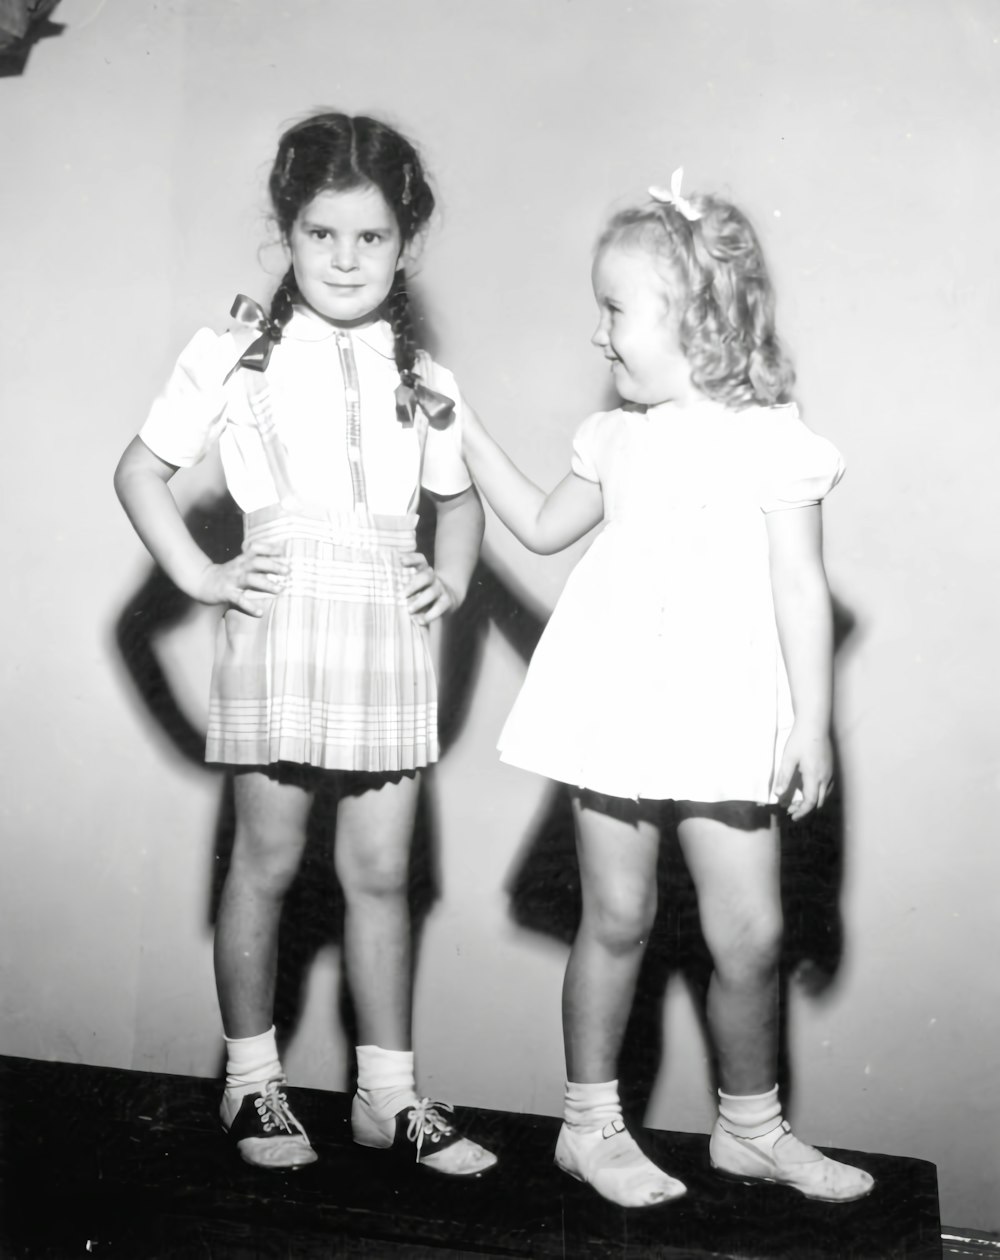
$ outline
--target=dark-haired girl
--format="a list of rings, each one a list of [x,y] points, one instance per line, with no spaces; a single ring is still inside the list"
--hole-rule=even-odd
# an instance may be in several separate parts
[[[435,677],[428,643],[429,625],[464,599],[482,539],[483,511],[460,454],[461,397],[452,376],[416,347],[403,268],[415,257],[435,204],[417,151],[399,132],[373,119],[328,113],[308,117],[282,135],[268,185],[289,266],[267,315],[249,299],[237,298],[234,329],[220,336],[204,328],[190,342],[115,474],[116,490],[143,543],[178,587],[196,601],[223,606],[212,679],[206,760],[233,768],[237,831],[215,930],[216,980],[227,1047],[227,1076],[220,1117],[245,1161],[261,1167],[290,1169],[317,1158],[289,1103],[273,1025],[278,929],[283,899],[300,863],[311,805],[318,790],[337,799],[335,864],[346,902],[344,957],[358,1028],[358,1088],[352,1108],[353,1139],[366,1146],[401,1151],[443,1174],[474,1176],[495,1164],[495,1156],[459,1134],[443,1110],[416,1092],[411,1041],[411,963],[407,873],[420,770],[438,757]],[[223,564],[212,563],[187,530],[168,485],[176,470],[199,461],[217,440],[230,493],[246,516],[241,556]],[[416,507],[421,487],[437,500],[434,568],[415,550]]]

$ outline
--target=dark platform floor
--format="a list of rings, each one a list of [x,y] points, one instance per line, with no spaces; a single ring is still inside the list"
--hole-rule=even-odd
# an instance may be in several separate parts
[[[295,1107],[321,1157],[318,1164],[295,1173],[263,1173],[241,1164],[216,1124],[218,1085],[210,1080],[0,1057],[0,1172],[3,1210],[0,1251],[5,1260],[73,1257],[124,1260],[187,1258],[200,1260],[311,1260],[315,1257],[378,1260],[504,1256],[543,1260],[727,1257],[799,1260],[918,1260],[942,1256],[935,1170],[925,1161],[846,1152],[841,1154],[872,1172],[879,1184],[868,1199],[840,1207],[808,1202],[789,1189],[729,1183],[710,1171],[705,1136],[648,1131],[642,1139],[649,1153],[690,1187],[686,1198],[661,1208],[625,1211],[607,1204],[554,1167],[551,1157],[559,1122],[550,1118],[465,1109],[461,1120],[501,1154],[500,1166],[476,1183],[455,1183],[418,1168],[386,1166],[384,1156],[350,1143],[348,1096],[320,1091],[296,1091]]]

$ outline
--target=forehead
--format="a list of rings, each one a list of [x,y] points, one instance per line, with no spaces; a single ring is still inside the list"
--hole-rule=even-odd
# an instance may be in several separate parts
[[[378,188],[371,184],[341,190],[323,189],[302,207],[297,217],[298,223],[342,230],[392,229],[396,228],[396,220],[391,208]]]
[[[592,272],[594,290],[598,297],[615,297],[621,300],[654,297],[672,302],[681,295],[682,288],[673,268],[660,254],[639,244],[611,241],[601,248],[595,257]]]

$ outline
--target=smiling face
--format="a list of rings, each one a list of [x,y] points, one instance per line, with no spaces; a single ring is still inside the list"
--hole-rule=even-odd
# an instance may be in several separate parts
[[[680,283],[666,279],[652,257],[642,246],[611,243],[600,249],[593,266],[592,281],[601,319],[591,341],[609,360],[616,389],[623,400],[651,406],[670,401],[684,405],[699,395],[691,382],[690,365],[680,345],[678,332],[682,293]]]
[[[300,295],[315,312],[337,325],[354,326],[374,320],[390,291],[396,270],[402,265],[402,240],[397,220],[381,192],[371,184],[355,188],[321,191],[300,209],[286,241]]]

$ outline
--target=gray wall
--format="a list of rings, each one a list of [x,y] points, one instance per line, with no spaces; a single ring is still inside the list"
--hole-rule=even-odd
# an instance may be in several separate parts
[[[845,451],[850,473],[827,506],[827,549],[832,588],[855,622],[839,658],[838,717],[845,797],[842,966],[821,993],[792,985],[788,1027],[797,1129],[816,1142],[923,1157],[938,1163],[946,1223],[997,1228],[997,734],[996,499],[997,183],[1000,28],[993,0],[887,0],[826,5],[817,0],[420,0],[62,1],[63,36],[37,45],[23,78],[0,79],[4,281],[0,315],[3,415],[4,732],[0,760],[0,1053],[209,1075],[218,1070],[219,1032],[211,970],[210,898],[224,781],[179,753],[138,697],[115,643],[115,626],[150,570],[112,495],[111,470],[182,344],[199,324],[221,325],[237,289],[265,298],[280,261],[269,239],[261,184],[281,125],[318,104],[388,114],[421,140],[443,202],[420,276],[438,353],[525,468],[549,485],[565,471],[572,428],[605,397],[604,365],[590,348],[589,249],[608,210],[685,164],[688,186],[729,190],[757,219],[774,264],[783,329],[798,360],[806,419]],[[418,977],[417,1048],[425,1088],[455,1102],[558,1113],[563,1079],[558,1010],[565,946],[540,925],[516,926],[506,888],[554,799],[547,783],[496,763],[494,739],[524,673],[521,657],[496,629],[488,631],[468,715],[432,786],[443,886],[428,920]],[[712,1107],[706,1051],[688,988],[673,980],[662,1017],[665,1052],[646,1116],[650,1125],[706,1132]],[[320,945],[286,1061],[297,1083],[343,1089],[349,1053],[333,1008],[339,983],[336,946]],[[213,613],[197,608],[152,637],[172,694],[196,729],[204,718]],[[530,558],[491,520],[485,558],[530,610],[551,608],[574,557]],[[211,463],[177,484],[187,506],[212,496],[218,472]]]

